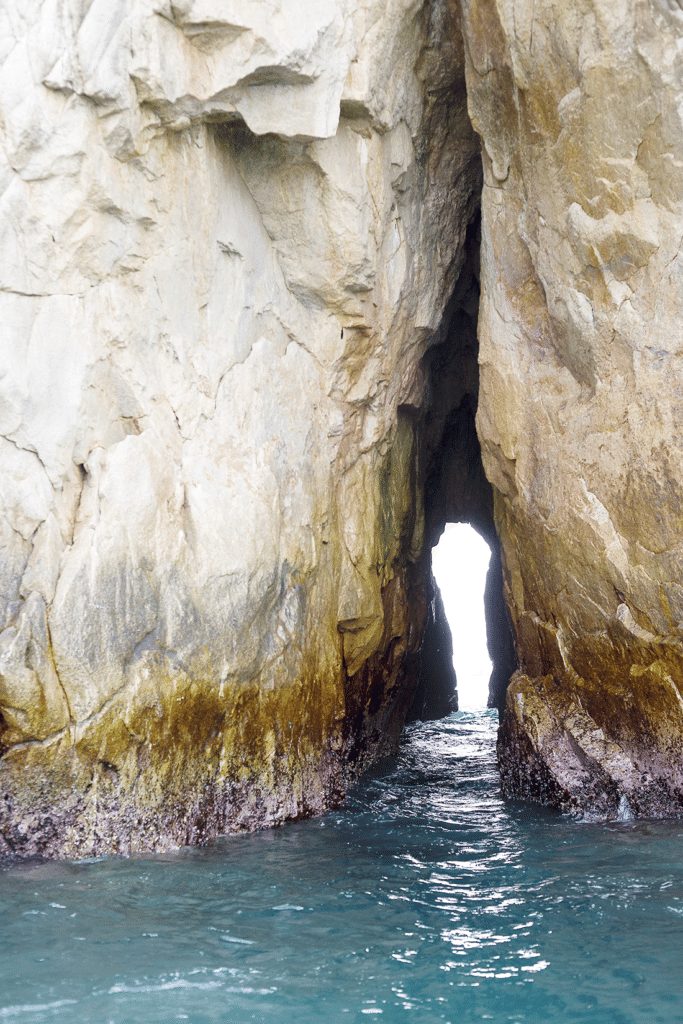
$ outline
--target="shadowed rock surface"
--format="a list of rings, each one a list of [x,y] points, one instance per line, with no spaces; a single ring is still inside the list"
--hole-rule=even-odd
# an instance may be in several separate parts
[[[420,650],[420,671],[413,701],[406,717],[406,722],[438,720],[458,709],[457,680],[453,662],[453,642],[440,591],[436,582],[432,578],[433,596],[428,606],[428,614]]]

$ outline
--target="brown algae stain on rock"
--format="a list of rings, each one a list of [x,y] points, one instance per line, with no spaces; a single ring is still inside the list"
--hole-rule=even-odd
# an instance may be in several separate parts
[[[4,838],[4,852],[15,855],[92,856],[107,852],[127,853],[165,849],[202,841],[227,831],[250,830],[318,812],[340,800],[343,789],[342,767],[334,751],[339,745],[339,703],[334,679],[317,677],[265,692],[257,686],[237,686],[222,697],[198,681],[150,673],[149,687],[138,689],[133,704],[125,693],[114,699],[93,725],[72,727],[72,733],[48,745],[31,742],[12,748],[0,762],[0,784],[5,800],[0,806],[0,833]],[[52,795],[56,790],[63,797],[56,806]]]

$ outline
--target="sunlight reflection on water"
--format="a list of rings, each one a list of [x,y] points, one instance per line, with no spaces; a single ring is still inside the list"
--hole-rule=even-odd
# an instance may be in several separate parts
[[[12,867],[0,874],[0,1020],[155,1024],[173,1020],[222,1024],[349,1021],[375,1016],[389,1022],[467,1022],[485,1020],[540,1024],[555,1020],[633,1024],[683,1021],[679,1007],[683,890],[679,860],[681,822],[577,823],[552,814],[502,802],[494,755],[496,714],[476,714],[458,713],[441,722],[413,725],[406,731],[399,758],[375,768],[350,795],[346,808],[321,818],[254,835],[227,837],[210,846],[152,858]]]

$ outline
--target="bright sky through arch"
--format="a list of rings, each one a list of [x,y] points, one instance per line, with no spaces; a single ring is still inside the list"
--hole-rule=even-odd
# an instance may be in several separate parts
[[[442,594],[446,614],[453,638],[454,664],[457,676],[459,705],[460,710],[472,710],[485,708],[488,700],[488,682],[491,670],[491,665],[486,644],[486,633],[484,609],[484,593],[486,576],[491,554],[490,548],[479,534],[467,524],[448,524],[438,544],[432,551],[433,572]]]

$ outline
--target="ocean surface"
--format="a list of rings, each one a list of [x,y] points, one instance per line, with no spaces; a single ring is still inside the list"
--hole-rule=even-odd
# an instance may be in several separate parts
[[[354,790],[343,810],[265,833],[223,838],[210,847],[154,857],[11,867],[0,871],[0,1022],[87,1022],[91,1024],[165,1024],[169,1021],[288,1024],[352,1024],[377,1017],[388,1024],[486,1021],[537,1024],[559,1021],[623,1024],[683,1023],[683,822],[584,822],[505,803],[500,795],[495,762],[496,712],[459,713],[441,722],[412,725],[406,730],[399,757],[382,764]]]

